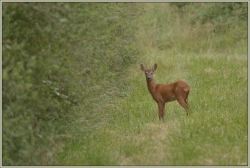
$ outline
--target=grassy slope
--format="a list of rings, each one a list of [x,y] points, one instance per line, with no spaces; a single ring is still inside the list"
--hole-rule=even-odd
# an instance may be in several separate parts
[[[190,110],[188,118],[181,106],[176,102],[166,104],[165,121],[159,123],[157,113],[157,106],[147,90],[145,79],[138,65],[131,66],[130,71],[125,73],[130,81],[129,86],[129,90],[126,94],[128,97],[114,100],[110,104],[110,122],[102,127],[97,128],[90,136],[86,137],[84,135],[66,145],[63,152],[58,157],[59,163],[63,165],[235,165],[247,162],[247,63],[246,50],[243,49],[226,53],[214,52],[212,47],[207,53],[194,54],[193,52],[179,51],[177,47],[170,50],[162,50],[154,44],[162,44],[158,41],[164,41],[158,34],[161,29],[158,26],[157,17],[162,16],[163,13],[155,13],[152,19],[152,14],[155,6],[161,9],[157,4],[148,7],[148,15],[144,15],[142,19],[142,24],[150,24],[152,29],[146,30],[142,28],[138,34],[138,43],[141,43],[142,54],[141,61],[148,64],[158,63],[158,68],[155,73],[155,81],[158,83],[169,83],[181,79],[189,83],[191,90],[189,97]],[[177,38],[187,35],[182,30],[174,29],[176,25],[172,25],[172,31],[176,30],[176,34],[181,33]],[[176,24],[181,24],[177,20]],[[160,12],[164,10],[158,10]]]

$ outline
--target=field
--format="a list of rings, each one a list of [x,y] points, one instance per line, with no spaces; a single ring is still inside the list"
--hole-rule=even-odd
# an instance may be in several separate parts
[[[248,165],[248,130],[247,89],[247,21],[244,17],[235,21],[236,16],[245,16],[245,4],[223,3],[143,3],[124,7],[114,5],[110,8],[115,10],[126,9],[127,14],[121,22],[126,22],[132,11],[135,17],[130,23],[137,26],[133,29],[126,28],[128,35],[135,34],[132,45],[126,48],[127,43],[121,43],[123,35],[113,43],[114,47],[107,45],[106,57],[110,54],[110,59],[104,60],[97,56],[84,62],[79,53],[86,51],[77,47],[80,51],[71,51],[76,57],[70,61],[69,68],[71,72],[64,81],[76,82],[70,87],[70,91],[80,94],[76,98],[83,99],[69,107],[61,121],[55,120],[56,128],[52,127],[59,136],[50,141],[55,145],[51,151],[42,152],[43,148],[39,146],[39,155],[43,155],[43,162],[34,161],[27,164],[48,165]],[[145,75],[140,69],[141,63],[151,66],[157,63],[158,67],[154,74],[155,83],[170,83],[180,80],[186,81],[191,89],[189,96],[189,114],[187,117],[184,109],[175,101],[166,104],[164,121],[158,121],[158,109],[156,104],[147,89]],[[122,64],[117,56],[121,49],[128,49],[120,55],[125,58],[130,60]],[[26,163],[21,161],[16,162],[5,159],[3,163],[7,165],[21,165]],[[47,125],[39,129],[47,130],[51,127]],[[103,53],[97,45],[98,54]],[[124,45],[120,49],[118,44]],[[98,71],[99,66],[103,73]],[[220,13],[218,9],[225,10]],[[94,35],[89,35],[90,40]],[[138,10],[140,14],[133,12]],[[53,125],[53,121],[49,123]]]
[[[168,30],[162,30],[161,26],[164,27],[164,23],[156,20],[153,26],[140,31],[138,41],[143,48],[144,54],[142,54],[141,62],[153,66],[154,63],[158,63],[158,68],[155,73],[155,80],[159,83],[170,83],[181,79],[186,81],[191,87],[191,91],[189,96],[190,108],[190,115],[186,117],[185,112],[177,102],[169,103],[166,106],[166,114],[164,122],[158,122],[158,116],[157,105],[153,100],[147,89],[144,74],[140,71],[139,64],[132,65],[130,69],[124,72],[129,80],[127,95],[125,99],[117,99],[109,105],[116,108],[111,108],[112,120],[103,127],[98,128],[90,137],[85,140],[84,137],[72,142],[60,156],[60,163],[67,165],[236,165],[239,163],[247,163],[247,67],[247,57],[246,53],[238,53],[236,49],[232,48],[227,52],[215,52],[212,48],[207,51],[199,53],[190,52],[174,49],[174,44],[172,50],[161,50],[156,45],[158,39],[163,41],[161,31],[168,34]],[[164,12],[164,8],[169,7],[156,4],[152,7],[150,4],[148,10],[156,10],[159,12]],[[143,20],[155,20],[150,16],[144,16]],[[181,30],[175,34],[181,33],[184,37],[189,35]],[[153,17],[158,18],[162,17],[164,13],[159,13]],[[172,26],[172,32],[176,29]]]

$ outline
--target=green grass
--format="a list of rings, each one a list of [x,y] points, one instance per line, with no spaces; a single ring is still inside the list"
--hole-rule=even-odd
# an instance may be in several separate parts
[[[166,77],[169,82],[173,82],[181,76],[189,83],[191,90],[189,97],[190,107],[189,117],[185,115],[185,112],[177,102],[171,102],[166,105],[165,122],[158,122],[158,113],[156,104],[147,90],[146,83],[143,74],[138,67],[134,66],[128,74],[131,79],[131,88],[125,100],[117,100],[116,102],[120,107],[114,112],[112,121],[109,125],[94,132],[87,139],[87,144],[84,138],[76,142],[72,142],[72,146],[69,146],[61,157],[60,164],[65,165],[237,165],[238,162],[247,163],[247,84],[246,56],[242,55],[240,60],[240,56],[206,55],[194,55],[182,54],[166,60],[166,67],[170,61],[177,62],[181,59],[185,60],[176,67],[170,69],[159,66],[155,73],[155,79],[157,83],[166,82]],[[153,60],[159,63],[162,57],[159,52],[159,57]],[[148,58],[149,63],[153,58]]]
[[[247,147],[248,143],[247,130],[247,54],[246,39],[240,40],[236,44],[232,42],[235,31],[217,37],[208,33],[209,31],[203,29],[201,24],[198,30],[193,30],[191,24],[182,20],[194,18],[194,13],[182,18],[171,11],[169,4],[145,4],[146,11],[140,18],[137,41],[141,48],[140,63],[151,65],[157,63],[158,67],[154,74],[155,83],[170,83],[181,79],[187,82],[190,86],[189,102],[190,106],[189,116],[186,116],[184,109],[176,102],[166,103],[165,118],[163,122],[158,121],[158,108],[147,89],[145,77],[141,70],[139,61],[124,72],[124,81],[128,81],[124,91],[119,98],[115,97],[101,107],[97,106],[97,110],[104,110],[96,118],[108,118],[95,125],[91,126],[91,132],[82,135],[83,129],[75,138],[67,140],[63,148],[57,156],[59,165],[236,165],[240,163],[247,164]],[[79,119],[75,121],[77,127],[86,121],[79,114]],[[201,32],[199,39],[193,38],[197,31]],[[85,110],[83,106],[79,106],[77,110],[80,112]]]

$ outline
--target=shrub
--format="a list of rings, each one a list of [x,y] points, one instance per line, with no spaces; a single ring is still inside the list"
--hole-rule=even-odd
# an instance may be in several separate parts
[[[3,165],[45,165],[55,163],[53,155],[63,144],[62,139],[72,137],[77,131],[72,128],[72,124],[78,117],[77,111],[72,107],[84,106],[88,107],[83,113],[87,117],[96,116],[93,98],[98,98],[105,91],[113,87],[122,88],[123,81],[120,77],[125,69],[135,60],[138,54],[138,50],[134,44],[134,37],[136,25],[135,20],[139,12],[138,8],[138,4],[128,3],[3,3],[3,124]],[[90,88],[96,85],[100,85],[103,90],[93,90]],[[120,89],[116,93],[111,93],[110,97],[119,95]],[[92,120],[93,124],[99,120]]]

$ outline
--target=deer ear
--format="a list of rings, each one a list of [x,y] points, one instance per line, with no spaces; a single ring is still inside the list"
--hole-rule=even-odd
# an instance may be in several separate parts
[[[158,69],[157,68],[157,64],[154,65],[154,70]]]
[[[140,66],[141,66],[141,70],[144,71],[144,67],[142,63]]]

